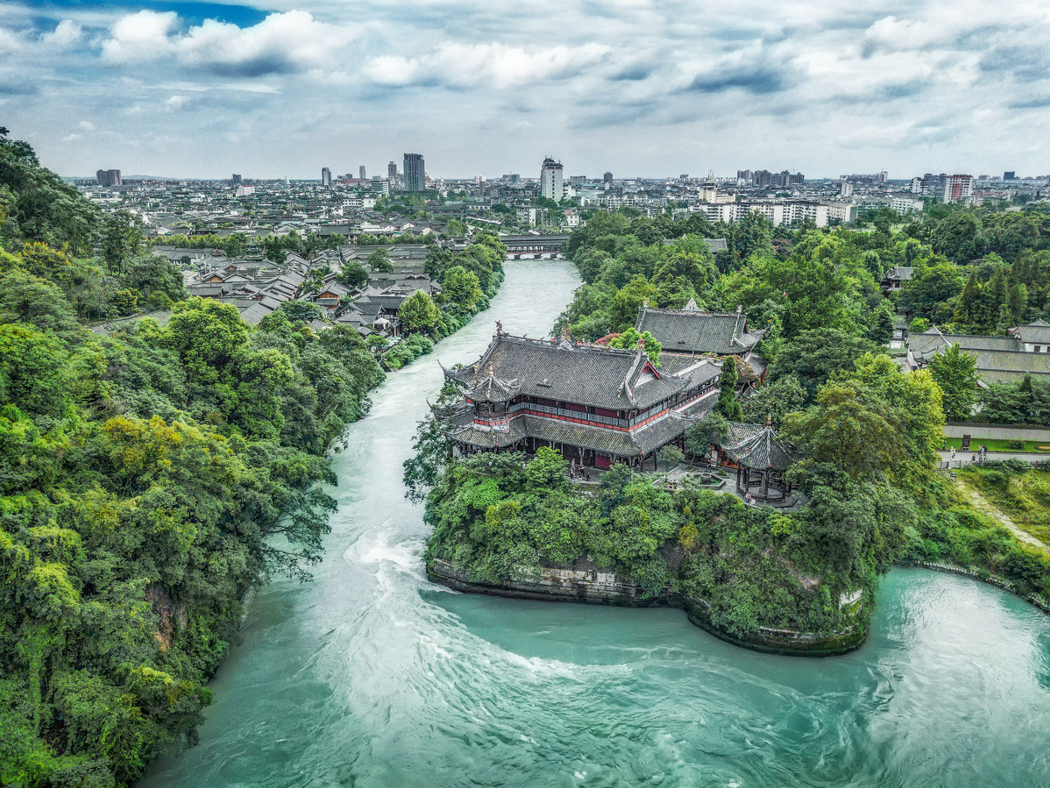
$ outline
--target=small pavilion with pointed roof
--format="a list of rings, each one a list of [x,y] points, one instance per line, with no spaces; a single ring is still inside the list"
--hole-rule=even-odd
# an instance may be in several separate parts
[[[729,434],[722,445],[724,455],[737,464],[737,491],[761,501],[770,502],[785,500],[790,490],[782,475],[796,460],[795,452],[777,437],[776,433],[767,420],[767,425],[759,425],[731,422]]]

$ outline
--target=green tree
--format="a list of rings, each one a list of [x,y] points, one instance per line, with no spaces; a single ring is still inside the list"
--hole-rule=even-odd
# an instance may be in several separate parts
[[[647,331],[640,333],[633,327],[612,338],[609,342],[610,347],[622,349],[636,349],[641,342],[650,361],[654,367],[659,368],[659,360],[662,350],[660,343]]]
[[[803,408],[806,400],[805,392],[795,375],[788,374],[771,383],[760,386],[742,404],[743,415],[741,420],[752,423],[764,423],[771,416],[773,426],[779,429],[787,415]]]
[[[127,263],[137,254],[144,238],[142,221],[123,209],[107,216],[103,224],[100,240],[100,245],[103,259],[111,272],[123,275]]]
[[[459,311],[467,313],[473,312],[483,297],[476,274],[465,269],[461,266],[455,265],[445,271],[442,286],[442,296],[445,301],[454,305]]]
[[[978,387],[978,377],[976,371],[976,355],[963,352],[958,345],[952,344],[942,353],[935,354],[929,363],[929,370],[934,380],[941,389],[943,397],[942,403],[945,416],[949,421],[966,421],[971,418]]]
[[[368,273],[360,263],[354,260],[350,260],[343,264],[342,270],[338,277],[338,281],[350,288],[360,289],[365,287],[368,281]]]
[[[397,316],[408,331],[428,331],[437,326],[440,318],[440,311],[426,292],[419,290],[414,293],[405,300],[398,310]]]
[[[389,259],[389,255],[385,248],[379,247],[369,254],[367,261],[369,268],[373,273],[390,272],[394,270],[393,265]]]
[[[795,375],[805,392],[807,404],[814,399],[818,388],[838,373],[852,371],[856,361],[866,353],[880,351],[870,340],[835,329],[817,329],[804,332],[785,344],[770,368],[770,376],[774,381],[788,375]]]
[[[729,356],[722,359],[722,369],[719,379],[719,397],[714,410],[729,421],[740,421],[743,415],[741,406],[736,395],[736,388],[739,378],[736,356]]]

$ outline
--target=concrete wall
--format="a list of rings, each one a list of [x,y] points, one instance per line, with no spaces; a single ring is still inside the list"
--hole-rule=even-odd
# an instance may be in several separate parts
[[[972,436],[989,439],[1006,440],[1016,439],[1020,440],[1045,441],[1050,445],[1050,428],[1046,429],[1023,427],[1014,427],[984,424],[945,424],[944,433],[946,437],[960,438],[964,435],[968,434]]]

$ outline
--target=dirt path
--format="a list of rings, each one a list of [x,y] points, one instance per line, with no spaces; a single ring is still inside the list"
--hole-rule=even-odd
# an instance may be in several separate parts
[[[1043,542],[1020,528],[1004,513],[987,500],[980,491],[960,479],[955,483],[963,495],[975,508],[1000,522],[1015,535],[1018,540],[1038,548],[1045,552],[1050,553],[1050,548]]]

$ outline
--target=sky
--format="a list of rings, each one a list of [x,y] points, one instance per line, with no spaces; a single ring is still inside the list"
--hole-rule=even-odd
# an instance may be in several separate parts
[[[738,169],[798,170],[813,178],[886,170],[893,179],[931,172],[1034,175],[1050,173],[1050,2],[1040,0],[871,0],[865,3],[732,0],[356,0],[305,2],[270,0],[254,5],[163,0],[0,2],[0,125],[34,145],[44,165],[64,176],[89,175],[101,168],[136,174],[193,178],[254,177],[319,178],[320,169],[385,175],[387,162],[419,151],[432,177],[494,177],[508,172],[536,178],[545,155],[561,160],[567,175],[616,176],[734,175]]]

